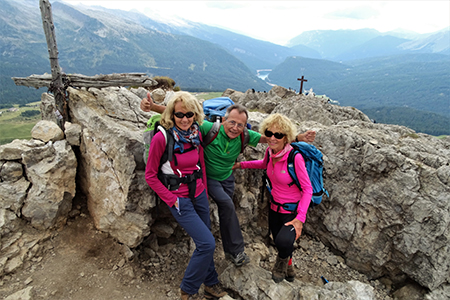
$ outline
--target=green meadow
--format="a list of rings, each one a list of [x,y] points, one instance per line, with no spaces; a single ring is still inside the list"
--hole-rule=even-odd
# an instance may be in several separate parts
[[[30,103],[24,106],[15,105],[9,108],[5,108],[0,110],[0,145],[9,143],[15,139],[31,139],[31,130],[34,126],[40,119],[39,102]],[[11,111],[12,109],[16,109],[15,111]]]

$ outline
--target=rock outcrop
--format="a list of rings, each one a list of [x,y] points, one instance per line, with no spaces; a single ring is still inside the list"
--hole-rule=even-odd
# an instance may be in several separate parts
[[[450,280],[450,184],[450,145],[448,140],[440,140],[428,135],[416,133],[407,127],[372,123],[364,114],[353,108],[336,106],[318,99],[295,94],[277,86],[268,93],[259,93],[225,91],[234,101],[251,107],[255,102],[261,107],[274,107],[270,112],[283,114],[298,122],[300,131],[316,129],[317,137],[314,143],[324,154],[325,178],[326,187],[330,193],[330,198],[308,213],[305,231],[319,237],[326,244],[342,254],[348,265],[374,278],[388,275],[396,282],[411,278],[423,286],[433,289]],[[243,176],[244,186],[254,186],[253,180],[247,180],[250,176]],[[249,198],[257,197],[256,193]]]
[[[317,237],[345,260],[346,264],[374,278],[387,277],[399,285],[410,279],[433,291],[448,289],[450,278],[450,184],[450,139],[440,140],[401,126],[372,123],[366,115],[354,108],[336,106],[318,97],[299,95],[280,87],[275,87],[268,93],[225,91],[224,95],[251,109],[249,121],[255,131],[267,114],[278,112],[286,115],[297,124],[299,131],[316,130],[318,136],[313,144],[323,152],[325,163],[325,184],[330,194],[330,198],[325,197],[322,204],[309,211],[304,231]],[[17,141],[0,147],[1,183],[0,232],[3,246],[4,237],[10,237],[9,245],[17,242],[19,238],[12,238],[17,222],[28,221],[38,230],[59,226],[67,216],[76,187],[86,195],[89,210],[97,229],[106,232],[130,248],[137,247],[150,233],[162,239],[169,239],[178,225],[171,219],[157,218],[157,201],[154,193],[145,182],[142,137],[146,122],[152,114],[143,112],[139,109],[140,100],[147,94],[145,89],[108,88],[87,90],[68,88],[70,123],[66,123],[65,140],[57,131],[50,134],[44,129],[36,130],[36,134],[45,135],[44,140]],[[307,286],[273,285],[267,272],[253,264],[254,271],[244,274],[235,268],[228,268],[221,275],[222,282],[246,299],[277,299],[277,293],[291,293],[294,297],[311,298],[308,293],[329,299],[356,291],[372,299],[370,287],[357,282],[337,283],[320,288]],[[267,202],[261,203],[261,170],[237,170],[234,200],[246,242],[250,244],[258,243],[267,236]],[[254,148],[248,147],[239,160],[262,159],[266,145],[259,145]],[[54,120],[51,100],[45,95],[42,110],[44,120]],[[218,236],[218,213],[215,204],[211,203],[212,231]],[[67,187],[51,195],[55,185]],[[8,258],[0,263],[3,267],[13,259]],[[158,92],[160,102],[167,98]],[[346,294],[342,299],[355,299]],[[159,207],[159,213],[165,213],[163,207]]]

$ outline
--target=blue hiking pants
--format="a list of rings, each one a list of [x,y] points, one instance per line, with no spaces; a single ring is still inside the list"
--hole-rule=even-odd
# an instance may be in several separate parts
[[[215,240],[210,229],[210,212],[208,199],[205,190],[196,198],[194,202],[187,198],[179,198],[179,205],[180,213],[174,206],[169,209],[177,221],[193,240],[196,246],[187,267],[182,281],[180,287],[183,291],[189,294],[196,294],[202,283],[209,286],[219,283],[218,275],[215,269],[213,258],[215,247]]]

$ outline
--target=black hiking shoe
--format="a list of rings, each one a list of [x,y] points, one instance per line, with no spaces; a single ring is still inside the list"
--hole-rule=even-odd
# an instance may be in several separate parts
[[[225,253],[225,257],[229,260],[232,261],[235,265],[235,266],[239,267],[243,265],[248,264],[250,261],[250,259],[245,252],[241,252],[236,255],[233,255],[229,253]]]

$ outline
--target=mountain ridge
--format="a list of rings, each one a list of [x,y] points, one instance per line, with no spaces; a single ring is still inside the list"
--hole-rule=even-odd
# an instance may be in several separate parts
[[[265,91],[273,84],[295,89],[299,86],[298,77],[304,75],[308,81],[304,87],[306,91],[312,87],[317,94],[325,94],[342,104],[364,109],[381,105],[404,106],[406,98],[410,107],[446,115],[450,115],[448,106],[450,79],[444,69],[448,64],[446,37],[449,33],[449,28],[425,35],[395,32],[381,33],[373,29],[353,31],[325,31],[331,40],[324,39],[321,49],[328,51],[335,50],[331,58],[325,60],[317,49],[299,44],[290,48],[258,40],[222,29],[188,21],[160,23],[138,12],[95,8],[89,6],[69,5],[63,2],[54,2],[53,9],[60,64],[64,72],[91,75],[111,73],[138,72],[146,73],[150,76],[170,76],[183,90],[198,91],[223,91],[229,88],[243,91],[250,89]],[[1,55],[0,66],[0,103],[25,103],[39,100],[42,89],[37,91],[23,87],[16,87],[10,78],[50,72],[47,48],[36,1],[26,0],[16,1],[0,0],[0,51]],[[336,33],[359,37],[338,51],[330,41],[340,44],[346,44],[342,37]],[[256,76],[258,69],[270,72],[265,82]],[[302,63],[289,66],[292,59],[302,59]]]

